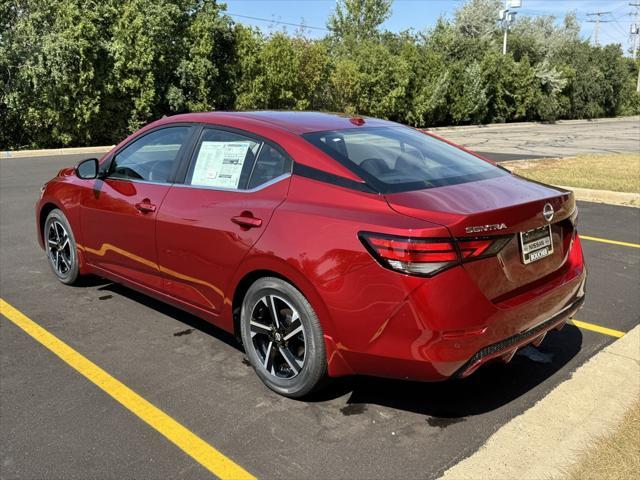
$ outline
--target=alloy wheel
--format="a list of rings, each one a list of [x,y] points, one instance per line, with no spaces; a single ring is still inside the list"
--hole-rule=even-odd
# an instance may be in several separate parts
[[[301,371],[305,363],[305,357],[307,349],[307,339],[302,321],[298,312],[286,299],[276,295],[265,295],[258,300],[252,310],[250,322],[250,332],[252,345],[264,370],[271,375],[278,378],[289,379],[296,377]]]
[[[47,236],[47,251],[49,259],[57,275],[61,277],[67,276],[73,268],[73,260],[72,247],[69,235],[62,223],[54,219],[49,225]]]

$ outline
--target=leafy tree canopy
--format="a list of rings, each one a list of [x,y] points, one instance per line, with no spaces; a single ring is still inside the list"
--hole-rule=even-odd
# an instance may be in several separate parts
[[[183,112],[228,109],[314,109],[371,115],[420,126],[614,116],[640,113],[640,96],[635,90],[639,62],[624,57],[620,46],[595,47],[580,39],[575,13],[569,13],[561,23],[555,17],[518,17],[509,34],[508,55],[502,55],[502,30],[497,18],[502,0],[468,0],[460,6],[451,20],[441,18],[429,29],[392,33],[382,29],[391,12],[392,0],[339,0],[329,20],[327,37],[312,41],[298,31],[293,34],[283,31],[268,35],[233,21],[225,12],[225,5],[214,0],[0,0],[0,149],[113,144],[143,124],[163,116]]]

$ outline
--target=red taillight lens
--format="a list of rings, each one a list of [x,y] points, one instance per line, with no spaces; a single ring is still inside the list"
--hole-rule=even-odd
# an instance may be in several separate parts
[[[365,233],[361,233],[360,238],[364,245],[381,264],[387,268],[409,274],[430,276],[457,263],[459,259],[455,246],[450,239],[444,238],[406,238],[387,235]]]
[[[512,236],[506,236],[504,237],[494,237],[474,238],[470,239],[460,238],[457,239],[458,245],[462,259],[462,261],[473,260],[495,255],[511,240]]]
[[[475,238],[467,239],[433,238],[400,237],[396,236],[362,232],[359,236],[365,247],[382,266],[407,274],[425,276],[431,276],[449,267],[465,262],[497,254],[509,241],[512,237]]]
[[[395,260],[407,261],[430,262],[452,261],[458,258],[451,242],[447,241],[434,240],[424,241],[416,239],[398,240],[383,238],[370,237],[369,241],[371,244],[383,258]]]

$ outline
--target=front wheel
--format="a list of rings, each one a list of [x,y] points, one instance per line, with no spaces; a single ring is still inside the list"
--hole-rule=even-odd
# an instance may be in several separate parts
[[[326,375],[327,366],[323,335],[320,323],[313,309],[305,297],[294,287],[280,278],[266,277],[258,280],[250,287],[243,301],[241,315],[241,337],[250,362],[263,383],[276,392],[287,397],[298,398],[308,394],[318,387]]]
[[[76,283],[79,277],[79,269],[76,243],[70,226],[63,212],[58,209],[54,209],[48,215],[45,222],[43,233],[46,251],[50,266],[53,272],[62,283],[69,285]]]

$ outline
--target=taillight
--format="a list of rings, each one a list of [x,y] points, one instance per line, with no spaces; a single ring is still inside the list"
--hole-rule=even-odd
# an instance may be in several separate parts
[[[416,275],[423,275],[430,276],[459,262],[458,254],[451,240],[447,238],[411,238],[369,233],[361,233],[360,238],[364,245],[383,266],[399,272]]]
[[[457,239],[458,245],[462,259],[462,261],[483,258],[495,255],[511,240],[512,236],[503,236],[499,237],[489,237],[473,238],[469,239],[465,238],[461,238]]]
[[[512,237],[459,239],[456,241],[450,238],[429,238],[403,237],[391,235],[363,232],[358,235],[363,244],[379,263],[386,268],[411,275],[432,276],[441,271],[464,262],[497,254]]]

